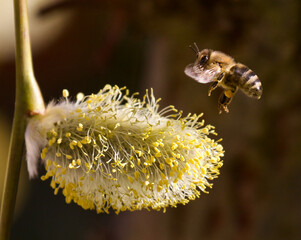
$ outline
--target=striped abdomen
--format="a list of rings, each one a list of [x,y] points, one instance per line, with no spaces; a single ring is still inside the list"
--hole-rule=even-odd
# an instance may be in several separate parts
[[[238,85],[243,92],[247,95],[258,99],[261,97],[262,93],[263,90],[262,85],[258,77],[253,71],[243,64],[237,63],[231,69],[238,83]]]

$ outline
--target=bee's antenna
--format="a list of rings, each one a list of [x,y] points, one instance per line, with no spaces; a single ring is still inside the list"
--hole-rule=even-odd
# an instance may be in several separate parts
[[[190,48],[197,54],[197,52],[190,44],[189,47]]]
[[[200,52],[198,47],[196,43],[194,41],[194,45],[198,53],[199,52]]]
[[[196,54],[196,55],[199,53],[199,49],[195,42],[194,43],[195,49],[193,46],[189,45],[189,49],[190,47]]]

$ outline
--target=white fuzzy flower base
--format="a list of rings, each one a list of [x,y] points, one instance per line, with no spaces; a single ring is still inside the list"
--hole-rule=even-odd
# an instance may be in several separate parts
[[[145,95],[142,101],[133,96],[128,96],[128,90],[107,85],[97,94],[84,97],[81,93],[76,102],[69,102],[68,97],[68,91],[63,92],[66,99],[57,104],[49,104],[44,114],[31,119],[26,130],[26,140],[28,169],[31,177],[36,175],[40,157],[45,165],[46,174],[40,178],[44,180],[51,178],[51,185],[56,195],[61,187],[67,203],[73,201],[85,209],[96,209],[97,213],[108,212],[111,207],[116,213],[127,210],[136,210],[144,208],[160,209],[180,203],[185,204],[200,195],[200,191],[206,192],[206,188],[213,185],[207,181],[217,177],[222,163],[223,149],[221,145],[207,136],[211,133],[215,134],[213,126],[208,125],[203,127],[205,121],[199,122],[200,115],[189,115],[183,118],[172,105],[158,112],[159,106],[152,93]]]

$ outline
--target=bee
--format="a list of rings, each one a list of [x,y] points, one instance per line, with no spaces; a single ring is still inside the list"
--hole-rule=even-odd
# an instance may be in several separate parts
[[[191,45],[190,47],[196,54],[197,57],[195,62],[186,66],[185,70],[185,74],[197,81],[201,83],[211,83],[208,93],[209,97],[212,91],[219,87],[223,89],[218,101],[219,114],[221,114],[223,110],[228,113],[228,106],[233,98],[238,89],[240,89],[248,96],[253,98],[260,99],[263,91],[262,85],[257,75],[253,71],[243,64],[234,62],[236,61],[231,57],[222,52],[208,49],[199,50],[198,46],[194,43],[195,49]]]

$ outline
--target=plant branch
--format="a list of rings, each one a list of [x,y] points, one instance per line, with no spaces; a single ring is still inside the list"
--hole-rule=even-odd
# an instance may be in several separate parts
[[[44,102],[38,85],[35,79],[33,71],[32,61],[29,32],[28,16],[26,0],[14,0],[15,27],[16,55],[16,94],[14,118],[11,136],[9,153],[6,174],[4,189],[2,199],[0,221],[0,240],[8,240],[10,233],[16,199],[20,171],[24,148],[24,136],[27,120],[31,115],[42,113],[44,110]]]

